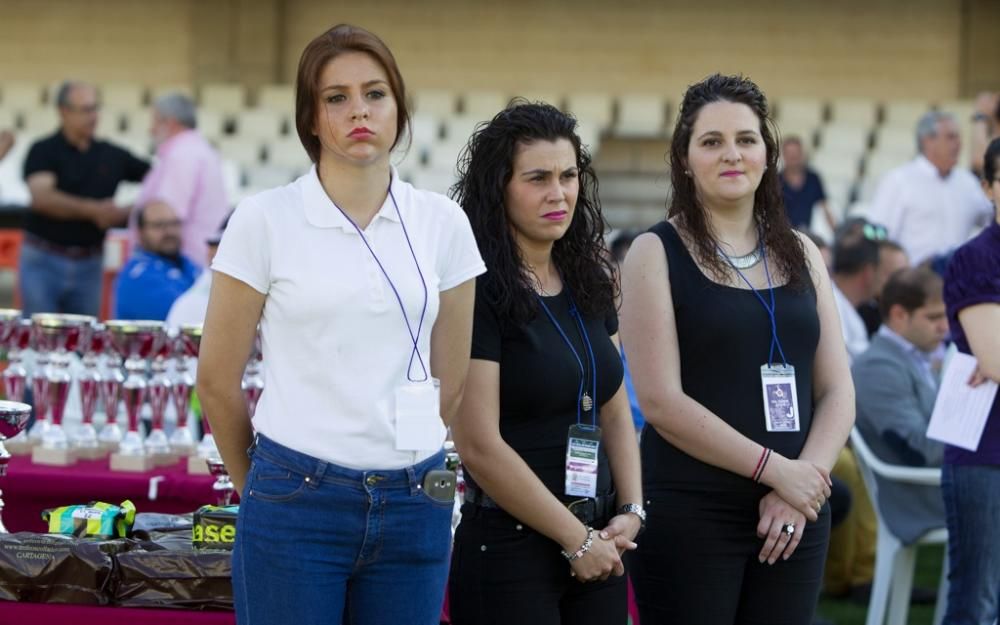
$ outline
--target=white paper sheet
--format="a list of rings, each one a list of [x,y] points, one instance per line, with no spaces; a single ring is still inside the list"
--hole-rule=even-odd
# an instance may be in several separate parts
[[[970,355],[956,352],[950,359],[944,372],[927,432],[927,437],[972,451],[977,449],[998,389],[997,383],[988,381],[974,388],[969,386],[968,382],[977,366],[976,359]]]

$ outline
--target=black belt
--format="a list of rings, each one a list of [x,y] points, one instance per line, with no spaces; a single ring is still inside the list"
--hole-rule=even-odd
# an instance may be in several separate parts
[[[590,526],[597,524],[603,526],[615,513],[615,494],[611,493],[606,495],[599,495],[594,498],[582,498],[562,502],[583,524]],[[482,490],[473,486],[467,482],[464,498],[465,502],[487,509],[503,509],[491,497]]]
[[[103,254],[103,245],[83,246],[66,246],[54,243],[29,232],[25,232],[23,242],[29,245],[45,252],[76,260],[89,258]]]

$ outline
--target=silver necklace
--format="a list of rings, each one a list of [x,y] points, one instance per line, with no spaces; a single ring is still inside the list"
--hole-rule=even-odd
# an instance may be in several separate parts
[[[726,254],[719,247],[718,250],[720,255],[734,267],[740,270],[745,270],[751,268],[760,263],[763,257],[758,246],[755,249],[745,255],[733,256]]]

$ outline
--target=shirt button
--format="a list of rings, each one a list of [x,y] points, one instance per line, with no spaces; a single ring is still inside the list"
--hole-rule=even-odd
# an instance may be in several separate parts
[[[518,531],[522,531],[523,530],[523,526],[522,524],[518,524],[517,523],[516,528]]]
[[[309,477],[307,477],[303,480],[307,483],[309,483],[311,482],[311,478]]]
[[[486,545],[481,545],[481,551],[485,552],[487,549]]]

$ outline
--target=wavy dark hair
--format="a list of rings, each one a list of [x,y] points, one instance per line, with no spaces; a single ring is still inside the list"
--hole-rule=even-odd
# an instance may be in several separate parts
[[[577,120],[551,105],[514,99],[491,120],[480,124],[461,153],[458,164],[459,180],[451,189],[450,195],[466,212],[488,272],[481,280],[486,294],[502,318],[509,318],[516,323],[528,323],[538,311],[534,288],[509,225],[505,203],[505,191],[512,178],[515,150],[520,145],[543,141],[569,140],[575,150],[579,184],[579,191],[573,219],[564,236],[554,243],[552,254],[553,261],[578,308],[586,315],[601,316],[613,311],[616,279],[613,267],[604,251],[603,235],[606,227],[598,198],[598,182],[591,164],[591,158],[576,132]]]
[[[777,130],[770,118],[766,97],[755,83],[745,77],[715,74],[689,87],[684,96],[673,133],[669,155],[673,190],[667,217],[678,217],[680,225],[694,245],[694,251],[702,265],[718,280],[725,281],[731,277],[732,267],[717,253],[717,239],[697,194],[693,178],[686,174],[688,152],[694,125],[702,108],[708,104],[721,101],[745,104],[754,112],[760,122],[759,130],[766,148],[766,169],[754,197],[753,214],[770,257],[774,259],[777,271],[794,287],[801,288],[807,284],[806,257],[802,242],[792,229],[784,208],[777,166],[778,155]]]

